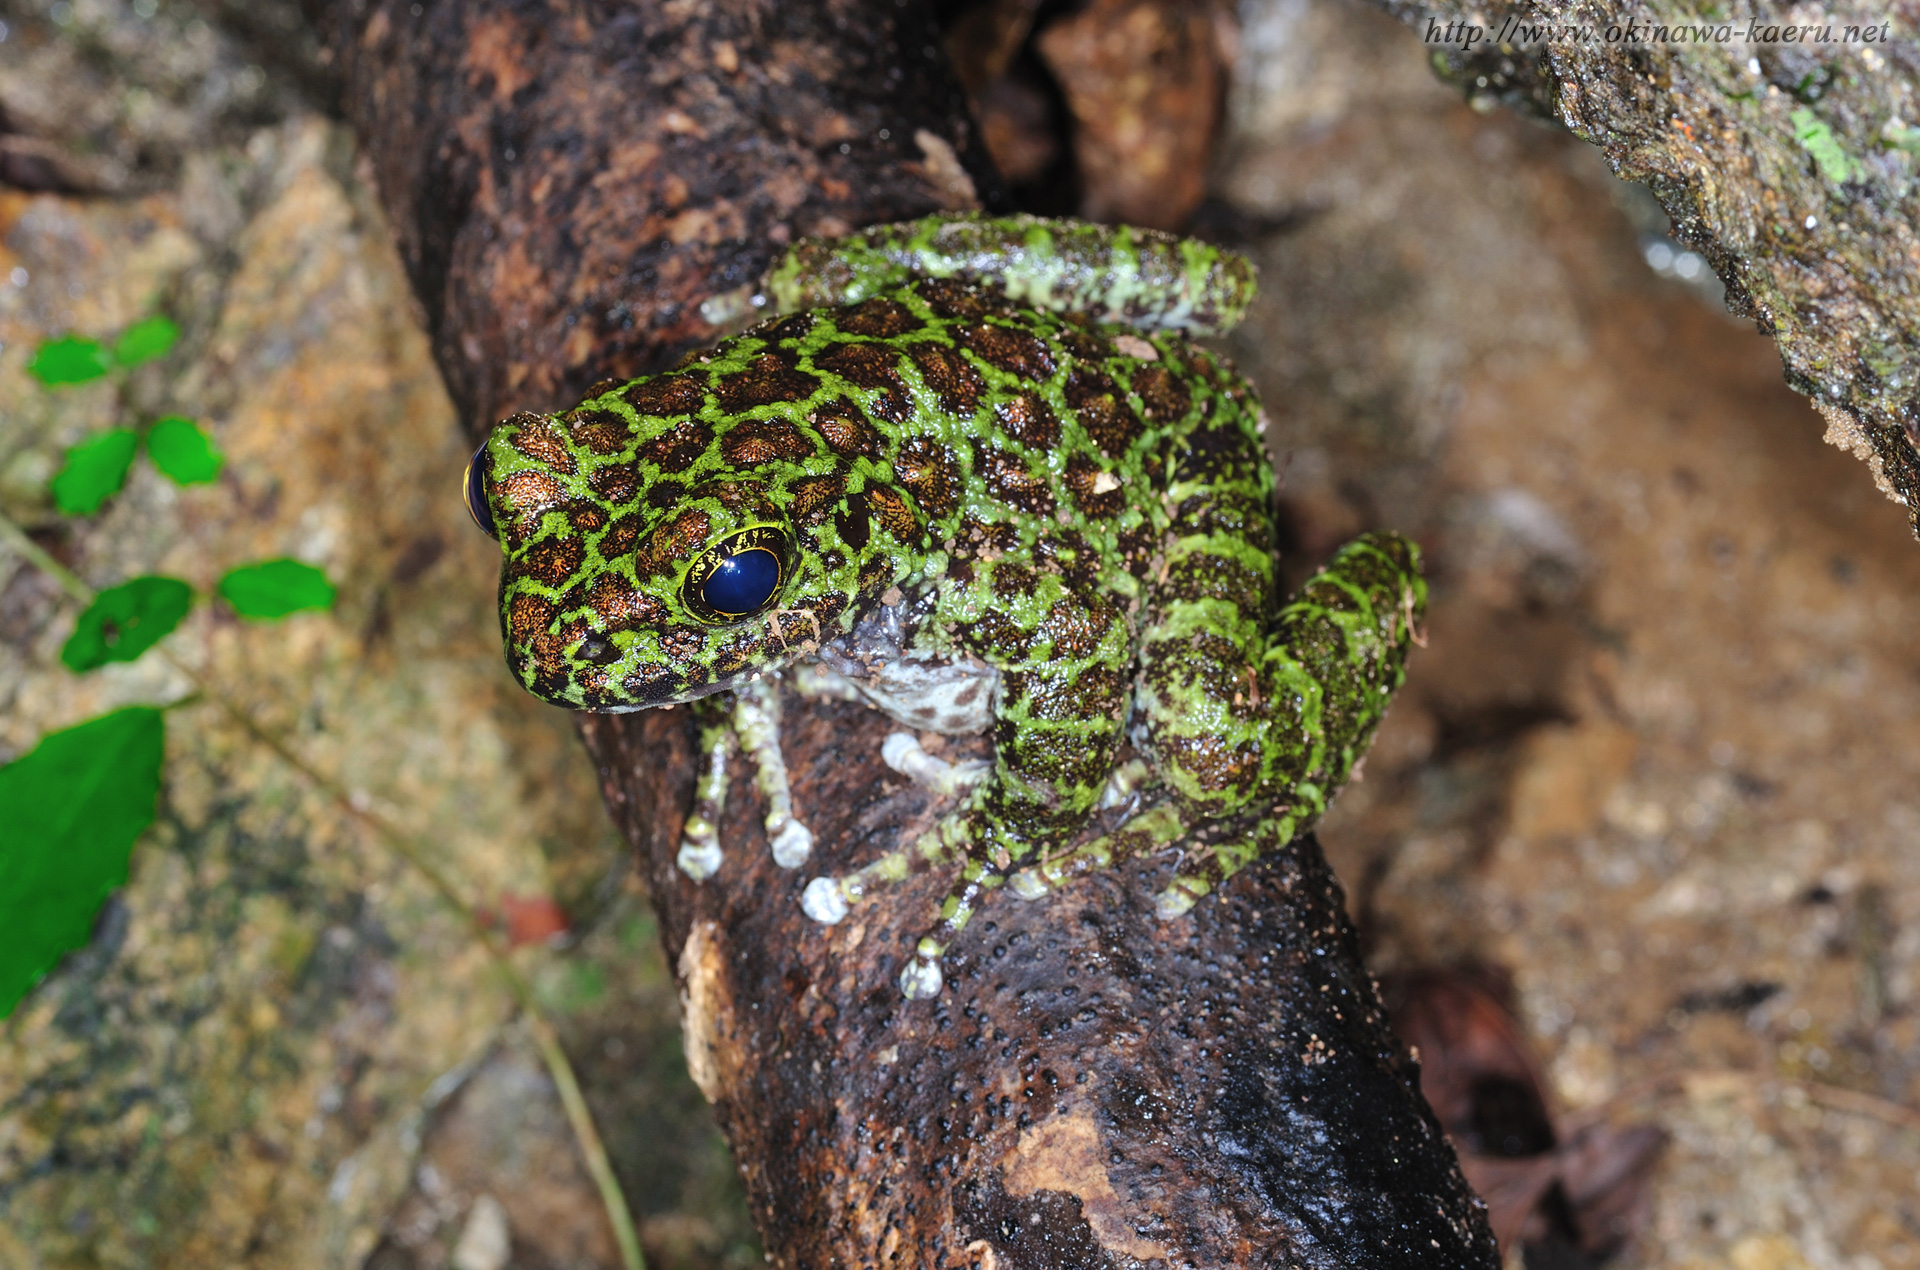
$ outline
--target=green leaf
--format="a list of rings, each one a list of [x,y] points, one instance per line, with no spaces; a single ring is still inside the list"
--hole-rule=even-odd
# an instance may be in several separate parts
[[[155,422],[146,436],[148,453],[157,467],[166,475],[181,485],[208,483],[216,478],[223,465],[223,457],[193,420],[177,415],[169,415]]]
[[[180,333],[177,325],[165,316],[155,316],[137,323],[127,329],[116,343],[112,354],[115,361],[123,367],[131,367],[160,358],[170,351],[178,339]]]
[[[28,372],[46,386],[82,383],[103,377],[109,370],[108,355],[98,341],[81,337],[67,336],[41,344],[28,366]]]
[[[80,616],[76,630],[63,647],[60,659],[74,672],[85,672],[110,662],[134,660],[176,627],[192,606],[192,587],[178,579],[161,576],[144,576],[103,591]]]
[[[164,746],[164,726],[160,710],[133,706],[44,737],[30,753],[0,768],[0,1017],[5,1017],[63,954],[88,942],[96,913],[111,891],[125,882],[130,850],[155,816]]]
[[[337,592],[321,570],[291,559],[278,559],[237,568],[226,574],[217,585],[218,592],[240,615],[258,618],[278,618],[300,610],[331,608]]]
[[[64,467],[53,479],[50,486],[57,508],[66,515],[90,515],[97,511],[104,501],[122,487],[137,447],[137,434],[131,429],[120,428],[106,431],[68,450]]]

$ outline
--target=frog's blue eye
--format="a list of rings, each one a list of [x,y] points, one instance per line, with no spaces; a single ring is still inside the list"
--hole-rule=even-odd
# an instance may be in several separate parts
[[[463,495],[468,510],[475,523],[488,535],[497,539],[499,535],[486,497],[485,480],[485,466],[486,446],[484,442],[474,453],[467,466],[463,478]]]
[[[756,548],[731,556],[719,563],[702,587],[702,597],[711,609],[729,615],[752,613],[769,599],[778,583],[780,574],[779,561],[771,551]]]
[[[731,622],[757,614],[775,598],[787,573],[791,550],[785,535],[773,526],[758,526],[729,536],[704,553],[689,572],[682,589],[682,598],[697,617],[710,622]]]

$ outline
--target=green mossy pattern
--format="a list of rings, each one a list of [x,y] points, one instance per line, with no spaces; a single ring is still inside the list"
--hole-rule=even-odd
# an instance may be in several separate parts
[[[965,922],[981,892],[1031,864],[1049,881],[1173,839],[1191,825],[1271,807],[1283,842],[1315,820],[1365,748],[1396,686],[1425,601],[1416,548],[1394,535],[1371,536],[1347,548],[1281,612],[1274,589],[1271,467],[1261,446],[1261,409],[1245,380],[1183,332],[1230,325],[1253,293],[1247,262],[1197,242],[1071,223],[937,219],[866,232],[839,255],[834,244],[802,244],[774,271],[771,289],[782,305],[851,298],[774,318],[662,374],[600,388],[577,408],[552,416],[522,413],[497,426],[482,454],[481,475],[505,554],[500,611],[510,668],[532,693],[576,710],[624,710],[694,700],[844,645],[859,620],[886,607],[902,616],[909,657],[985,663],[999,672],[992,771],[941,831],[938,855],[961,867],[931,958]],[[1177,798],[1155,831],[1062,854],[1098,803],[1128,733]],[[737,621],[706,620],[688,600],[745,533],[781,559],[779,582],[764,604]],[[1196,896],[1251,857],[1229,844],[1185,870],[1185,893]],[[939,729],[931,707],[902,721]]]

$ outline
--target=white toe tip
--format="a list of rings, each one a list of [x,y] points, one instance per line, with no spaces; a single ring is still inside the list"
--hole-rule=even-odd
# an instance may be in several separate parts
[[[806,887],[801,900],[802,911],[815,921],[829,925],[836,924],[847,916],[850,906],[836,878],[820,877],[812,880]]]
[[[915,755],[924,753],[917,740],[912,734],[902,731],[896,731],[887,736],[882,744],[881,756],[888,767],[900,773],[910,775],[909,766]]]
[[[771,850],[773,859],[778,866],[789,869],[796,868],[810,856],[813,844],[813,834],[799,821],[790,819],[771,836]]]
[[[677,855],[676,863],[683,872],[696,881],[703,881],[712,876],[718,871],[722,860],[722,854],[717,843],[688,839],[684,839]]]
[[[943,987],[943,975],[938,962],[915,957],[903,971],[900,978],[900,986],[903,993],[908,999],[926,999],[938,995]]]

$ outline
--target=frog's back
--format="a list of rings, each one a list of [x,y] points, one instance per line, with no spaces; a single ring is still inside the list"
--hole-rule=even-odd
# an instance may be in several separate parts
[[[664,373],[614,386],[549,421],[530,418],[508,431],[508,448],[543,470],[503,477],[515,509],[502,526],[515,559],[569,612],[586,603],[569,586],[638,550],[636,573],[669,569],[685,544],[643,542],[644,530],[665,509],[730,482],[750,482],[822,548],[893,558],[904,567],[876,586],[912,581],[913,564],[942,549],[950,555],[1037,553],[1079,582],[1144,578],[1169,522],[1165,494],[1196,482],[1248,518],[1265,517],[1272,481],[1257,435],[1258,408],[1249,387],[1221,359],[1171,330],[1151,333],[1075,320],[1018,302],[989,285],[923,277],[851,304],[824,306],[768,321]],[[584,558],[540,571],[547,556],[583,536]],[[557,544],[543,555],[534,539]]]
[[[1044,539],[1066,549],[1063,568],[1124,561],[1126,571],[1141,577],[1167,523],[1163,497],[1176,482],[1202,482],[1222,493],[1239,486],[1254,514],[1263,514],[1272,481],[1257,435],[1257,407],[1248,386],[1221,359],[1172,331],[1145,335],[1119,327],[1085,324],[1022,304],[987,286],[925,277],[849,305],[823,307],[766,323],[721,346],[700,373],[722,386],[742,374],[810,388],[804,399],[730,412],[715,418],[715,447],[744,457],[789,460],[788,473],[833,463],[856,501],[883,523],[903,510],[917,512],[931,546],[972,543],[1003,552],[1030,548]],[[726,437],[757,436],[773,425],[799,434],[777,457],[768,446],[727,444]],[[877,460],[850,466],[850,456]]]

